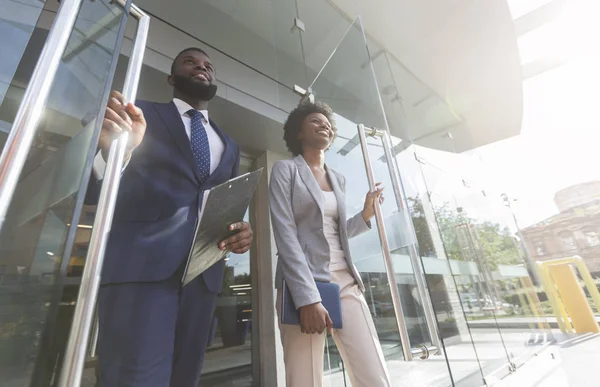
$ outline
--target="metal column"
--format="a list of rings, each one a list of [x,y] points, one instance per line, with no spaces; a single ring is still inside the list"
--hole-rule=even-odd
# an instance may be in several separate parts
[[[107,162],[106,169],[89,246],[69,339],[60,377],[59,387],[79,387],[85,362],[100,282],[100,276],[112,221],[121,177],[121,172],[129,136],[126,132],[112,143]],[[138,20],[138,27],[129,61],[123,92],[125,100],[129,102],[135,101],[146,43],[150,19],[142,10],[132,4],[129,15]]]

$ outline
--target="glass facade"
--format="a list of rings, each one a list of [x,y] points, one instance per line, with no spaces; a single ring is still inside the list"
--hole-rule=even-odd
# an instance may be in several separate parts
[[[5,386],[21,386],[30,384],[49,385],[53,381],[55,364],[61,360],[69,328],[70,298],[74,297],[72,287],[65,282],[65,274],[75,240],[85,187],[97,138],[97,113],[104,109],[121,43],[126,15],[122,6],[109,1],[84,2],[78,12],[74,28],[69,38],[65,54],[60,61],[45,110],[0,233],[0,290],[2,317],[0,321],[1,375]],[[10,128],[47,36],[47,17],[53,17],[54,3],[2,1],[2,25],[6,32],[2,37],[2,75],[4,83],[1,96],[1,120]],[[99,33],[90,35],[90,31],[99,29]],[[0,146],[4,146],[5,136]]]
[[[369,185],[368,171],[387,188],[380,219],[369,232],[350,241],[355,264],[366,286],[365,294],[394,386],[469,386],[495,385],[557,339],[557,327],[569,331],[570,322],[560,323],[563,309],[539,276],[536,262],[581,255],[595,277],[600,271],[591,258],[599,245],[599,223],[595,218],[598,185],[590,184],[556,194],[561,216],[537,223],[520,219],[514,200],[494,178],[478,128],[472,128],[447,97],[426,83],[366,29],[361,18],[348,17],[352,13],[324,0],[197,1],[166,7],[164,1],[140,0],[136,4],[153,17],[138,95],[140,99],[168,102],[172,94],[165,81],[173,57],[185,47],[198,46],[208,51],[217,69],[219,91],[209,110],[211,115],[243,148],[242,172],[252,170],[261,156],[270,160],[287,157],[280,130],[287,113],[308,96],[333,107],[339,135],[327,154],[327,164],[347,176],[347,213],[360,212]],[[115,1],[83,1],[51,89],[50,96],[0,234],[0,376],[7,386],[56,386],[77,298],[96,210],[81,203],[108,90],[122,88],[135,23]],[[257,326],[258,317],[274,319],[274,310],[264,310],[274,294],[252,286],[275,263],[275,245],[262,242],[247,254],[228,256],[222,292],[217,301],[200,386],[276,385],[282,378],[281,354],[277,351],[277,324]],[[4,146],[58,9],[58,2],[0,0],[0,151]],[[347,371],[331,337],[326,341],[324,370],[327,386],[349,386]],[[268,217],[268,210],[257,197],[246,216],[260,234],[255,220]],[[96,386],[96,359],[91,352],[84,373],[84,386]],[[517,7],[520,17],[549,2],[537,0],[536,5]],[[550,231],[546,226],[563,222],[569,213],[571,226]],[[522,51],[529,47],[533,34],[518,39]],[[535,62],[539,58],[522,52],[523,63]],[[366,126],[363,145],[358,124]],[[587,288],[584,295],[591,300],[595,295]]]

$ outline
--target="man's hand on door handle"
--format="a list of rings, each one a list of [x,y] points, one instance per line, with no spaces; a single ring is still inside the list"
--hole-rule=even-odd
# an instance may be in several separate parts
[[[142,110],[131,103],[126,103],[122,94],[112,90],[107,106],[103,122],[98,145],[102,153],[102,157],[107,161],[110,147],[114,139],[118,137],[123,132],[129,132],[129,140],[126,154],[125,155],[125,162],[127,162],[131,156],[132,151],[142,142],[146,128],[146,122]]]

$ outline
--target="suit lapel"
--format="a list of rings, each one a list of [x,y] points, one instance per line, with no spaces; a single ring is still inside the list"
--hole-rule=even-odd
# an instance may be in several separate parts
[[[197,178],[200,179],[199,173],[191,148],[190,140],[187,136],[184,125],[178,110],[173,102],[165,104],[156,104],[154,105],[165,126],[172,136],[175,142],[190,165]]]
[[[324,213],[324,197],[318,184],[313,174],[308,165],[301,154],[300,156],[295,157],[294,160],[298,168],[299,174],[302,180],[318,205],[322,215]]]
[[[339,183],[338,175],[330,169],[325,165],[326,170],[330,179],[334,193],[336,197],[340,222],[340,226],[345,229],[346,216],[345,193]]]

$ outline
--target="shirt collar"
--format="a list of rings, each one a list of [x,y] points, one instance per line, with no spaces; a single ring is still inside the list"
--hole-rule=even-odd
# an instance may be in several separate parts
[[[187,116],[187,112],[192,109],[194,108],[186,102],[182,100],[177,98],[173,98],[173,102],[175,105],[178,111],[181,116]],[[208,110],[199,110],[206,122],[209,122]]]

